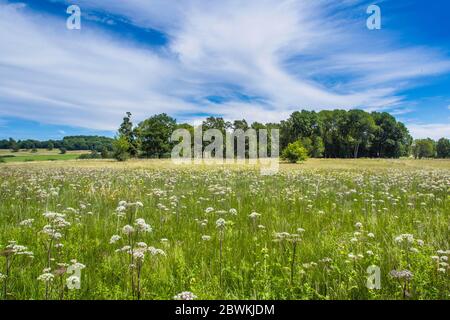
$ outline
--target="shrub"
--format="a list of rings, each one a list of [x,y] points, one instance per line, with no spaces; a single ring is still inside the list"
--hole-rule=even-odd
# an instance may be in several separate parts
[[[101,151],[101,158],[104,159],[110,158],[110,154],[106,147],[103,147]]]
[[[304,147],[300,141],[295,141],[297,142],[291,143],[283,150],[282,154],[282,158],[292,163],[295,163],[306,160],[308,157],[308,152],[305,147]]]
[[[87,154],[82,154],[77,158],[80,159],[100,159],[102,158],[101,154],[96,151],[97,150],[92,150],[91,153]]]

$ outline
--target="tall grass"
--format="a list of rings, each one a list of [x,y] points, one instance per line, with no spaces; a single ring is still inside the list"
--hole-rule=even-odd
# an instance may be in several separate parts
[[[192,292],[201,299],[449,299],[449,238],[450,200],[449,191],[450,171],[446,169],[419,169],[410,167],[380,170],[366,169],[363,165],[356,169],[319,169],[297,166],[273,176],[261,176],[258,170],[235,169],[199,170],[189,167],[164,169],[79,167],[73,164],[63,167],[0,166],[0,252],[0,266],[5,265],[8,241],[15,241],[33,252],[34,258],[16,256],[3,287],[6,299],[93,299],[170,299],[179,292]],[[42,232],[49,223],[44,212],[59,212],[68,223],[55,241],[49,254],[48,233]],[[70,290],[60,283],[70,276],[66,269],[74,258],[85,266],[81,273],[80,290]],[[381,290],[367,289],[367,267],[377,265],[381,271]],[[144,219],[151,227],[151,233],[123,234],[123,226],[127,224],[136,229],[135,219]],[[138,210],[127,207],[133,218],[121,215],[118,209],[120,201],[143,204]],[[117,241],[129,241],[130,248],[123,249]],[[43,284],[50,276],[42,277],[44,270],[56,278]],[[410,271],[411,279],[403,277],[402,271]],[[133,256],[139,246],[140,254]],[[122,239],[112,241],[114,235]],[[7,273],[0,269],[0,277]]]

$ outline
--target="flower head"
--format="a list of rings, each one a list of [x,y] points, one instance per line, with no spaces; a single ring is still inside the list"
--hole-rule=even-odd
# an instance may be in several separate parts
[[[191,292],[185,291],[180,293],[175,296],[174,295],[174,300],[193,300],[197,298],[197,296]]]

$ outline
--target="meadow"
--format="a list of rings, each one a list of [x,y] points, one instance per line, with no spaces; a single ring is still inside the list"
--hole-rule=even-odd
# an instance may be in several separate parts
[[[450,254],[450,160],[327,160],[311,159],[302,164],[282,164],[278,175],[262,176],[257,168],[245,167],[175,166],[167,160],[136,160],[123,163],[106,160],[85,160],[0,164],[0,285],[2,299],[344,299],[450,299],[450,272],[448,261]],[[380,268],[376,288],[367,288],[370,266]]]
[[[30,150],[20,150],[17,152],[13,152],[9,150],[0,149],[0,163],[17,162],[23,162],[46,161],[69,160],[74,160],[78,158],[82,154],[88,153],[88,151],[68,151],[64,154],[60,154],[60,151],[56,149],[52,150],[41,149],[37,149],[35,153]]]

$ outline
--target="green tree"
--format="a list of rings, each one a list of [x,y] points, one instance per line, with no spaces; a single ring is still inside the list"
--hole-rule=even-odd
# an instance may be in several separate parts
[[[416,159],[419,158],[419,159],[426,158],[434,158],[436,154],[436,148],[434,140],[428,138],[426,139],[420,139],[415,141],[413,147],[413,154]]]
[[[141,149],[147,157],[161,157],[171,152],[173,144],[170,140],[171,135],[176,128],[176,120],[164,113],[162,114],[156,115],[140,123],[138,127],[139,137]]]
[[[54,145],[53,142],[49,142],[47,148],[50,152],[51,151],[54,149]]]
[[[119,135],[113,142],[113,155],[114,159],[115,159],[122,162],[127,160],[131,157],[129,152],[130,148],[130,143],[126,136],[122,135]]]
[[[291,114],[291,116],[285,121],[281,121],[280,136],[280,144],[282,148],[285,148],[288,144],[296,141],[302,138],[311,138],[316,135],[320,135],[320,127],[318,114],[314,111],[310,111],[302,110],[301,112],[297,111]]]
[[[287,160],[292,163],[295,163],[306,160],[308,157],[308,153],[306,149],[302,144],[300,140],[299,140],[289,144],[288,145],[283,151],[282,154],[282,159]]]
[[[450,158],[450,140],[446,138],[441,138],[437,143],[436,147],[437,155],[438,158]]]
[[[362,147],[365,148],[370,146],[371,140],[373,138],[373,134],[376,128],[375,123],[372,117],[367,113],[361,110],[350,110],[348,113],[348,123],[347,121],[348,129],[348,143],[352,146],[353,150],[353,157],[358,158],[360,148]]]
[[[138,143],[137,134],[136,130],[133,128],[133,124],[131,120],[131,118],[132,114],[130,112],[126,112],[126,116],[123,119],[123,121],[118,131],[120,137],[124,137],[127,140],[128,144],[128,148],[130,148],[126,151],[133,157],[137,156],[139,147]]]
[[[383,158],[387,157],[392,158],[397,158],[401,156],[408,156],[412,140],[406,127],[401,123],[396,121],[394,117],[385,112],[382,113],[374,112],[371,115],[375,122],[375,128],[371,145],[369,152],[369,156],[374,157]]]
[[[202,123],[203,131],[207,131],[209,129],[217,129],[221,131],[224,136],[225,136],[225,134],[226,130],[230,129],[233,127],[231,123],[230,122],[226,122],[223,118],[219,117],[209,117],[204,121]],[[236,121],[236,123],[241,123],[241,121]],[[244,119],[245,125],[247,124],[245,120]]]
[[[58,150],[60,150],[60,154],[66,154],[67,150],[65,147],[62,147]]]

